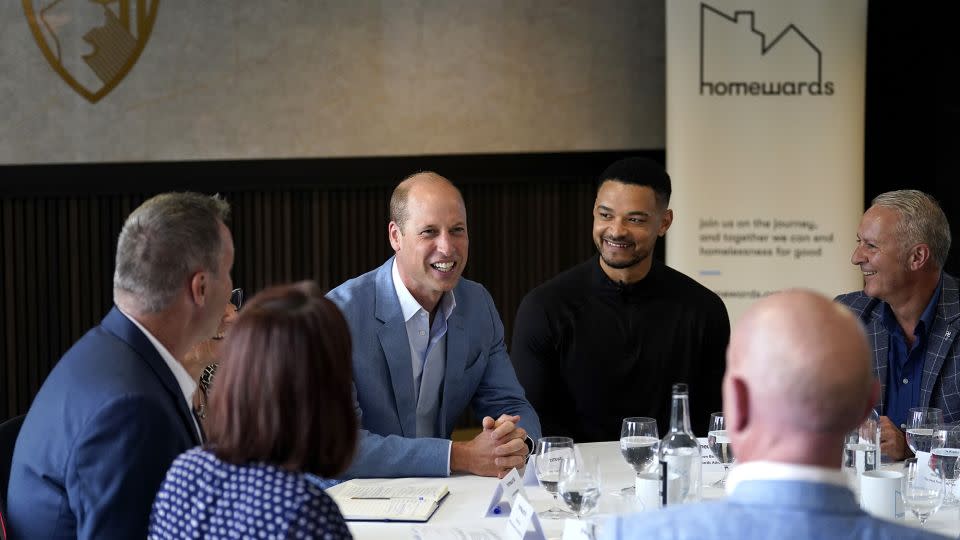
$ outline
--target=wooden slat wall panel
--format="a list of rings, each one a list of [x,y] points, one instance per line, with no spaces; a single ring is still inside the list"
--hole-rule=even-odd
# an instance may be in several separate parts
[[[141,201],[141,196],[133,203],[129,196],[99,197],[78,195],[73,197],[37,197],[5,198],[0,205],[0,223],[4,229],[0,239],[2,256],[3,289],[0,293],[0,337],[4,359],[1,406],[5,417],[22,413],[59,356],[84,332],[98,321],[110,306],[114,244],[121,221],[133,206]],[[109,210],[117,199],[125,203],[122,212]]]
[[[112,304],[112,276],[117,235],[126,216],[149,195],[145,193],[124,194],[24,195],[0,197],[0,254],[3,258],[0,298],[0,349],[3,355],[0,386],[0,419],[23,413],[55,362],[85,331],[97,324]],[[301,188],[221,191],[233,207],[231,226],[236,246],[234,283],[245,288],[248,295],[274,283],[311,278],[330,289],[344,280],[375,268],[392,254],[387,238],[387,206],[394,179],[377,184],[354,187],[321,186]],[[504,321],[508,341],[515,311],[523,295],[532,287],[593,253],[590,231],[594,188],[592,178],[554,178],[532,181],[479,178],[461,184],[467,204],[471,244],[466,276],[484,284],[492,295]]]

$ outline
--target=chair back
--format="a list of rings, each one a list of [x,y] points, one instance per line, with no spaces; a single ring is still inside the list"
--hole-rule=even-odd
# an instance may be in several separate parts
[[[21,415],[7,420],[0,425],[0,540],[5,540],[6,536],[4,529],[3,517],[6,509],[5,504],[10,473],[14,449],[18,435],[26,415]]]

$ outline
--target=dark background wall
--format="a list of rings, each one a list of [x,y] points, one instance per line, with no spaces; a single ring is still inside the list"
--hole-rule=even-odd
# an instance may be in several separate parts
[[[491,291],[509,334],[517,305],[530,288],[588,256],[593,249],[590,233],[595,176],[612,161],[629,154],[643,154],[663,162],[662,150],[639,152],[611,152],[223,162],[25,166],[0,168],[0,176],[19,179],[0,200],[0,252],[3,287],[0,291],[1,417],[24,413],[43,380],[63,352],[85,331],[99,322],[112,303],[112,275],[117,235],[128,213],[154,192],[188,189],[224,195],[234,208],[230,225],[235,243],[234,283],[252,294],[270,284],[312,278],[327,289],[377,266],[392,254],[386,235],[388,198],[397,180],[417,170],[434,170],[454,180],[463,192],[467,204],[471,249],[465,276],[483,283]],[[77,178],[83,176],[83,191],[79,190]]]
[[[509,336],[516,307],[526,290],[593,253],[590,230],[594,177],[610,162],[625,155],[644,154],[663,161],[664,149],[638,149],[634,151],[253,161],[21,166],[0,166],[0,419],[25,412],[42,381],[63,352],[110,308],[115,238],[126,215],[149,195],[174,188],[223,193],[235,208],[231,225],[236,244],[235,283],[252,293],[271,283],[310,278],[329,288],[382,262],[391,252],[385,236],[387,199],[394,183],[412,171],[427,169],[436,170],[459,183],[467,201],[472,251],[465,276],[484,283],[494,296]],[[960,95],[949,82],[960,51],[949,30],[959,8],[934,2],[929,9],[873,1],[869,6],[866,114],[865,207],[873,196],[886,190],[910,187],[928,191],[940,200],[957,233],[960,205],[953,194],[960,153]],[[958,269],[956,248],[946,266],[954,274]],[[855,231],[849,231],[852,250]]]
[[[960,5],[955,2],[922,2],[910,4],[874,1],[869,3],[867,63],[865,157],[866,203],[877,194],[888,190],[906,188],[922,189],[937,197],[952,224],[954,244],[947,267],[954,275],[958,270],[958,231],[960,227],[960,202],[956,194],[960,177],[960,94],[954,81],[960,65],[960,45],[957,41],[955,25],[960,15]]]

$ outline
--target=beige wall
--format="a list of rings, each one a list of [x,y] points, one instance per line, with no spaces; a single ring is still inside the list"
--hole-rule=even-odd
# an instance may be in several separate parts
[[[596,150],[664,148],[664,6],[662,0],[537,1],[425,0],[263,2],[248,0],[158,1],[156,21],[140,58],[121,82],[99,102],[91,104],[66,84],[46,60],[32,34],[21,1],[0,1],[0,163],[83,162]],[[64,65],[90,86],[100,85],[80,56],[88,52],[82,38],[91,27],[86,1],[66,0],[48,12],[46,22],[58,32]],[[32,0],[38,13],[50,0]]]

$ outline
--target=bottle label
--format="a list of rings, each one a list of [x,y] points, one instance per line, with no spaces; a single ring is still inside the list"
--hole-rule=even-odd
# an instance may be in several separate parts
[[[660,460],[660,486],[659,493],[661,501],[661,506],[666,507],[668,503],[667,499],[668,495],[668,491],[667,487],[668,477],[667,462],[663,460]]]

